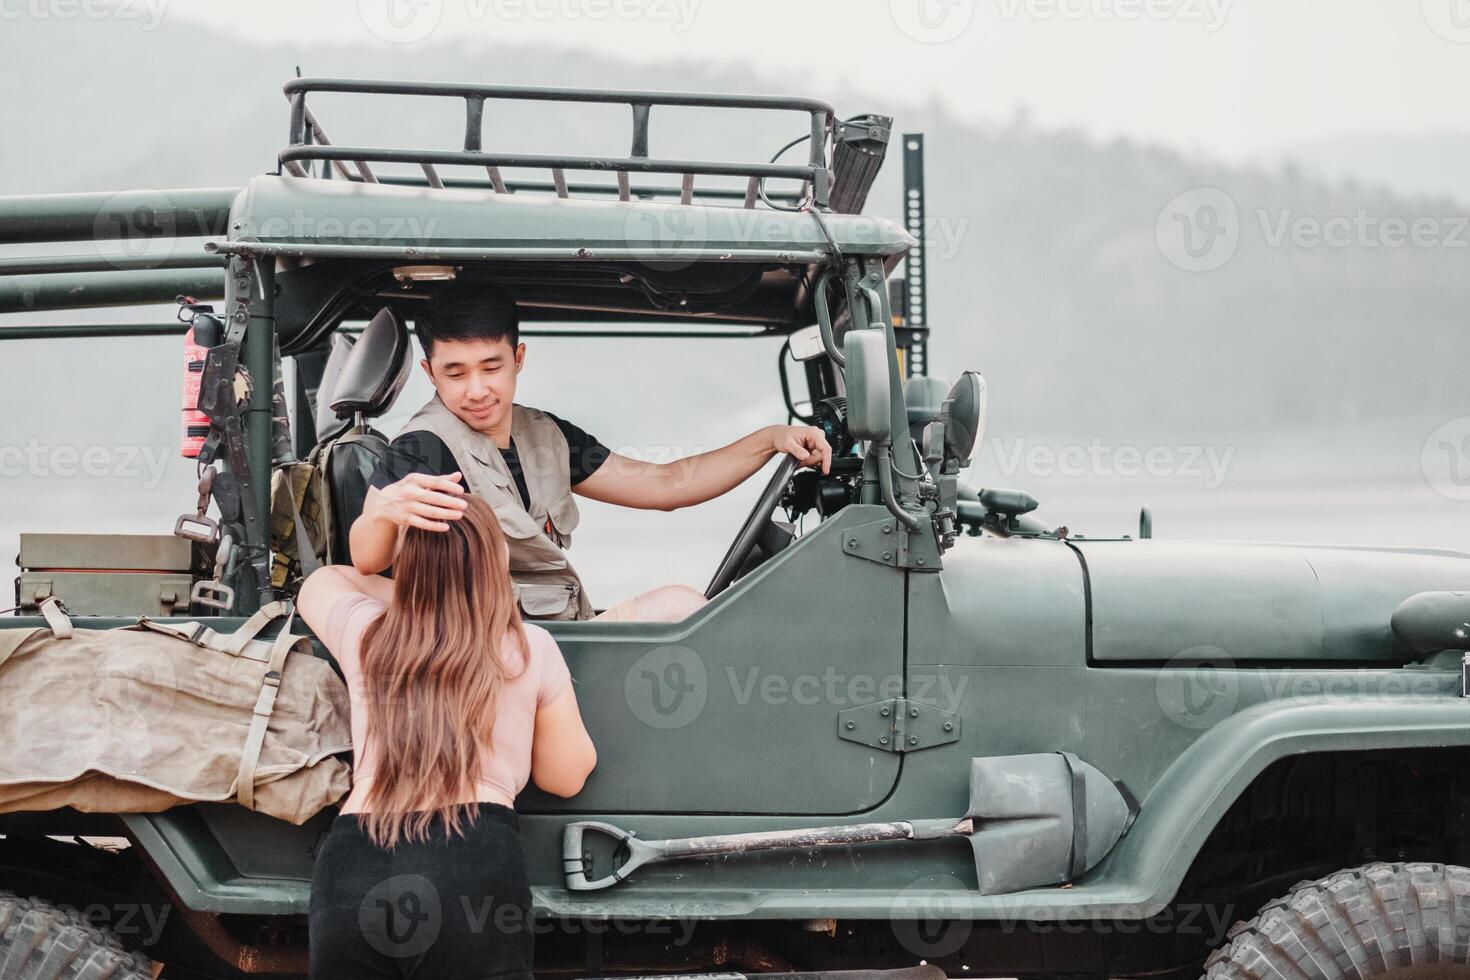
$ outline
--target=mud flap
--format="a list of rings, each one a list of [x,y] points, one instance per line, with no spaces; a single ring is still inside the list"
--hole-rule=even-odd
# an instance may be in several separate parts
[[[1095,767],[1066,752],[972,758],[970,814],[975,820],[972,842],[981,894],[1001,894],[1073,881],[1100,862],[1129,828],[1139,809],[1136,801],[1123,785],[1115,783]]]

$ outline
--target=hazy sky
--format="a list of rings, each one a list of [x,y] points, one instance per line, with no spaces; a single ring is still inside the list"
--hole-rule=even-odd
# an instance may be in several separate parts
[[[1081,126],[1099,136],[1130,135],[1235,161],[1271,157],[1300,143],[1339,136],[1438,133],[1465,129],[1464,93],[1470,89],[1470,0],[827,0],[323,0],[251,0],[249,7],[210,0],[128,0],[176,16],[272,41],[295,37],[328,43],[415,45],[471,40],[580,47],[639,60],[683,58],[755,65],[812,93],[834,78],[911,101],[939,98],[960,115],[1005,118],[1024,102],[1040,126]],[[0,0],[3,9],[59,0]]]

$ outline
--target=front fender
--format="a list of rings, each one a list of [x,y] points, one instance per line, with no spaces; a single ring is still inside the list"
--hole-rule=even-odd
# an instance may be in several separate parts
[[[1251,783],[1272,764],[1291,755],[1385,749],[1419,749],[1470,745],[1470,702],[1456,696],[1456,673],[1424,671],[1421,680],[1444,688],[1440,696],[1414,697],[1372,695],[1343,698],[1324,695],[1267,701],[1230,716],[1194,741],[1147,792],[1138,820],[1111,855],[1088,876],[1089,881],[1112,881],[1142,916],[1155,914],[1173,898],[1185,874],[1213,828]],[[1087,883],[1079,883],[1078,892],[1088,889]]]

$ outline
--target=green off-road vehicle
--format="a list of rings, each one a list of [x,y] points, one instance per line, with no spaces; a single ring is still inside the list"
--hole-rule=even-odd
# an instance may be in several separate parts
[[[1088,538],[1039,525],[1026,492],[959,483],[985,428],[985,384],[969,371],[952,385],[927,376],[921,137],[899,136],[905,174],[901,224],[860,214],[891,141],[888,117],[843,117],[819,100],[299,79],[289,82],[290,138],[276,169],[241,188],[0,199],[0,241],[12,245],[143,236],[210,239],[210,248],[166,259],[100,241],[90,258],[27,256],[0,262],[0,313],[184,301],[182,324],[37,323],[4,327],[3,338],[193,332],[200,354],[201,497],[173,534],[149,538],[23,535],[16,626],[43,626],[36,604],[58,594],[80,625],[124,625],[141,615],[228,630],[265,602],[291,597],[306,547],[338,560],[372,462],[387,443],[371,422],[389,410],[413,355],[404,322],[448,280],[484,277],[512,293],[529,335],[785,337],[780,381],[791,415],[824,427],[835,450],[830,475],[778,466],[712,577],[707,606],[680,624],[548,622],[575,676],[600,764],[575,799],[527,791],[517,803],[534,882],[538,969],[549,975],[877,972],[990,976],[1422,977],[1470,974],[1470,720],[1462,655],[1470,641],[1469,555],[1442,551],[1200,543]],[[303,974],[310,870],[332,809],[298,827],[233,804],[196,804],[154,813],[23,812],[0,815],[0,977],[171,977]],[[632,147],[625,157],[513,155],[482,148],[486,109],[521,102],[630,106]],[[464,108],[463,146],[421,150],[332,144],[308,102],[324,92],[338,98],[410,97]],[[806,143],[784,162],[687,162],[648,155],[655,115],[787,113]],[[326,542],[273,525],[270,475],[311,460],[321,467]],[[273,412],[273,377],[287,383]]]

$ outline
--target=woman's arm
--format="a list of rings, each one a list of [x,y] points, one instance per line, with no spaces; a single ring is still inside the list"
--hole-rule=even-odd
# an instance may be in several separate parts
[[[564,695],[538,709],[535,716],[532,752],[532,778],[536,786],[546,792],[563,797],[572,797],[582,790],[587,777],[596,765],[596,750],[582,720],[574,691],[569,689]]]
[[[333,566],[321,567],[304,581],[297,599],[297,612],[318,637],[324,637],[331,608],[338,599],[347,594],[362,594],[385,604],[392,602],[393,581],[377,575],[365,575],[348,566]]]

